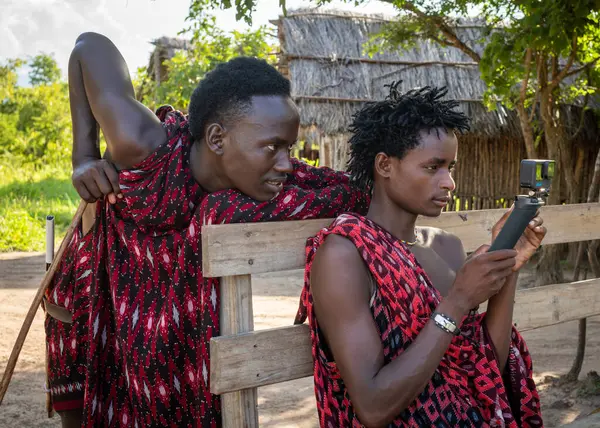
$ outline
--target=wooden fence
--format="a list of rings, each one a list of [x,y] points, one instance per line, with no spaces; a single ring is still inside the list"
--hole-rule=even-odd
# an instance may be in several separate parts
[[[284,222],[204,226],[202,233],[203,272],[205,277],[221,277],[221,336],[213,338],[210,343],[211,370],[210,374],[211,392],[221,395],[223,427],[258,427],[257,387],[312,376],[313,367],[309,329],[306,324],[258,331],[253,331],[253,320],[251,274],[296,270],[298,276],[294,281],[302,282],[305,240],[330,223],[331,219]],[[517,291],[514,313],[514,322],[521,331],[543,327],[600,314],[600,278],[570,283],[558,284]],[[544,245],[600,239],[600,203],[543,207],[541,212],[548,230]],[[418,225],[439,227],[457,235],[462,241],[466,251],[471,251],[490,240],[491,229],[505,210],[492,210],[443,213],[439,218],[421,218]]]

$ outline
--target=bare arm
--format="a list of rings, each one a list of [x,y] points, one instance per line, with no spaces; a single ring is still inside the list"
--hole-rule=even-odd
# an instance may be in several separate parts
[[[311,286],[318,322],[332,352],[359,418],[367,427],[384,426],[400,414],[422,392],[438,366],[452,339],[452,335],[445,332],[429,321],[409,348],[389,364],[384,366],[382,342],[369,308],[369,282],[367,270],[354,245],[344,238],[331,234],[317,252],[311,272]],[[438,306],[438,310],[457,320],[461,320],[467,310],[448,298]],[[336,270],[335,266],[345,266]]]
[[[86,162],[92,160],[97,160],[101,158],[99,143],[99,128],[88,101],[84,85],[79,62],[72,55],[69,64],[69,96],[72,124],[73,138],[72,163],[74,169]]]
[[[213,224],[298,220],[318,218],[330,218],[335,217],[346,211],[367,213],[369,198],[367,194],[356,187],[341,183],[336,185],[314,189],[307,189],[285,185],[283,190],[276,198],[263,202],[257,201],[237,190],[230,189],[213,192],[204,200],[200,209],[203,214],[203,221]]]
[[[432,246],[435,252],[441,256],[455,273],[458,272],[467,259],[467,256],[461,240],[455,235],[446,231],[437,229],[435,237]]]
[[[485,317],[485,322],[488,333],[496,354],[500,370],[502,373],[506,364],[510,347],[515,293],[518,273],[513,273],[506,280],[499,293],[493,296],[489,299]],[[436,245],[439,245],[438,251],[443,252],[445,258],[453,270],[458,271],[467,258],[462,243],[459,238],[451,234],[445,233],[436,238]]]
[[[506,364],[510,347],[515,293],[518,273],[513,273],[506,280],[500,291],[489,299],[484,320],[488,333],[496,354],[500,371],[503,372]],[[439,245],[438,251],[443,251],[447,261],[456,272],[460,267],[467,259],[462,243],[459,238],[454,235],[444,233],[436,243]]]
[[[298,186],[303,189],[316,189],[343,184],[346,185],[351,185],[349,173],[342,171],[338,171],[325,166],[317,167],[308,164],[300,160],[293,158],[289,158],[294,168],[294,173],[288,175],[288,179],[286,184]]]
[[[98,125],[102,130],[107,141],[109,159],[119,168],[130,168],[144,159],[161,144],[166,140],[166,134],[157,117],[147,108],[135,99],[133,87],[125,61],[118,50],[108,38],[96,33],[84,33],[78,37],[69,61],[69,82],[74,135],[73,164],[77,166],[88,159],[100,157],[98,146]]]
[[[510,348],[515,296],[518,276],[518,273],[513,273],[506,281],[500,292],[489,299],[485,317],[485,323],[497,357],[500,370],[503,373],[507,361]]]

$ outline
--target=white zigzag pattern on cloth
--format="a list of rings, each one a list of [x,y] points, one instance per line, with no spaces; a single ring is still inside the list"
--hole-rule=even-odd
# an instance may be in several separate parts
[[[52,387],[51,389],[51,393],[55,395],[70,393],[76,391],[74,390],[81,391],[83,390],[83,384],[80,382],[74,382],[76,383],[72,383],[65,385],[61,385]]]

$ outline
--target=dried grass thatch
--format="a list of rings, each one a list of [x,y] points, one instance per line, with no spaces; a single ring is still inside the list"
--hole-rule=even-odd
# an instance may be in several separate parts
[[[277,21],[282,54],[280,62],[282,71],[291,79],[293,92],[301,111],[301,122],[303,126],[316,126],[326,134],[346,133],[353,113],[367,100],[382,100],[386,94],[385,84],[401,80],[401,90],[427,86],[448,86],[448,98],[459,100],[460,108],[471,118],[472,132],[483,137],[501,136],[505,138],[521,139],[521,132],[517,114],[500,106],[494,111],[488,111],[482,102],[486,86],[480,77],[478,66],[473,60],[458,49],[441,47],[438,43],[424,40],[413,49],[381,52],[370,58],[363,51],[370,36],[378,32],[389,18],[381,15],[360,15],[348,12],[323,12],[318,9],[305,9],[292,12]],[[475,20],[459,20],[456,29],[457,35],[479,54],[483,54],[483,27]],[[579,122],[580,109],[567,106],[564,113],[573,121],[569,126],[576,127]],[[592,138],[598,135],[586,135],[584,130],[582,138]],[[595,120],[590,116],[590,123]]]
[[[168,70],[164,63],[173,57],[178,50],[188,50],[190,47],[190,41],[178,38],[171,38],[163,36],[150,42],[155,47],[150,56],[149,62],[146,70],[149,77],[158,84],[166,79],[168,75]]]

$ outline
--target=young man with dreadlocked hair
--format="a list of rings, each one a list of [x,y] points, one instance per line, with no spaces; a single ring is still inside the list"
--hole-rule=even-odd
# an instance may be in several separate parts
[[[535,217],[514,250],[488,252],[485,244],[467,259],[460,239],[439,229],[415,226],[418,215],[438,217],[448,202],[455,187],[452,175],[457,156],[457,138],[454,133],[469,130],[467,118],[456,109],[457,102],[442,100],[447,90],[427,87],[401,94],[397,83],[391,85],[389,95],[384,101],[369,104],[353,117],[349,168],[352,175],[363,188],[372,190],[372,198],[367,215],[343,214],[307,242],[306,279],[296,323],[302,323],[308,316],[313,346],[315,391],[321,427],[542,427],[539,398],[532,376],[532,361],[522,337],[512,326],[513,305],[518,272],[540,245],[546,231],[539,216]],[[492,239],[496,236],[508,217],[508,213],[493,227]],[[487,313],[478,313],[478,305],[488,300]]]

